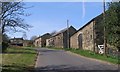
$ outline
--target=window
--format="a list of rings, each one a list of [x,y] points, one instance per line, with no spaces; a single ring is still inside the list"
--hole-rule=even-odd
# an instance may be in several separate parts
[[[92,39],[92,35],[90,35],[90,39]]]
[[[57,38],[60,39],[60,37]]]

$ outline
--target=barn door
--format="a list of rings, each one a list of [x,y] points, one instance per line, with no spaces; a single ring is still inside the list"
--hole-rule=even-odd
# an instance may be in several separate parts
[[[82,49],[82,34],[79,34],[78,39],[78,44],[80,49]]]

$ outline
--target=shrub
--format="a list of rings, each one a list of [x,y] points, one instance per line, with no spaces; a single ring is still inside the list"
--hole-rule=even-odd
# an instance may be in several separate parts
[[[9,44],[5,42],[2,42],[2,52],[6,52],[4,51],[8,48]]]

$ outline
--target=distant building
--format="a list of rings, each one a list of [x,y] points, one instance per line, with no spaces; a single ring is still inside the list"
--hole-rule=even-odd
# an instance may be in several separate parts
[[[53,47],[54,45],[54,40],[52,36],[50,37],[52,38],[46,39],[46,46],[49,47]]]
[[[96,17],[90,21],[82,27],[72,36],[71,35],[70,42],[71,42],[70,45],[71,48],[77,48],[81,49],[94,51],[98,51],[97,45],[99,45],[103,44],[104,40],[103,42],[103,30],[102,23],[100,23],[100,21],[102,18],[102,16],[100,15]]]
[[[38,38],[35,39],[34,44],[36,47],[45,47],[46,45],[46,39],[48,39],[52,36],[48,33],[47,33],[43,35],[38,37]]]
[[[33,42],[30,40],[25,40],[22,38],[17,38],[13,37],[15,38],[10,39],[10,45],[19,46],[33,46]]]
[[[60,31],[55,34],[49,39],[48,38],[49,44],[49,45],[57,48],[66,48],[70,47],[70,38],[76,31],[76,29],[72,26],[68,27],[70,28],[66,28]],[[69,36],[68,37],[68,35],[69,35]]]
[[[46,46],[50,46],[50,42],[49,41],[51,40],[47,39],[46,40]]]
[[[23,46],[29,47],[33,46],[33,41],[31,40],[24,40]]]
[[[22,38],[17,38],[13,37],[15,38],[10,39],[10,43],[11,45],[22,46],[24,45],[24,39]]]
[[[41,40],[40,36],[38,37],[34,40],[34,46],[39,47],[41,47]]]

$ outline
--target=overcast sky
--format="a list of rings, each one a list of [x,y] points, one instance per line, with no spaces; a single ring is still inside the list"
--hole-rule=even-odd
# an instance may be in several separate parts
[[[27,7],[32,6],[33,6],[33,7],[26,10],[27,13],[31,13],[32,15],[28,17],[25,17],[25,22],[33,26],[34,27],[30,29],[30,30],[26,32],[27,36],[27,39],[30,39],[30,37],[36,35],[36,36],[41,35],[45,34],[43,33],[48,33],[54,31],[54,30],[58,31],[67,27],[66,22],[68,18],[69,22],[69,25],[71,25],[75,27],[77,29],[78,29],[84,25],[92,19],[97,16],[103,12],[103,6],[102,8],[103,3],[101,2],[83,2],[85,3],[81,2],[31,2],[27,2],[25,3]],[[13,34],[13,33],[8,35],[11,37],[21,37],[24,35],[21,33],[15,33]]]

